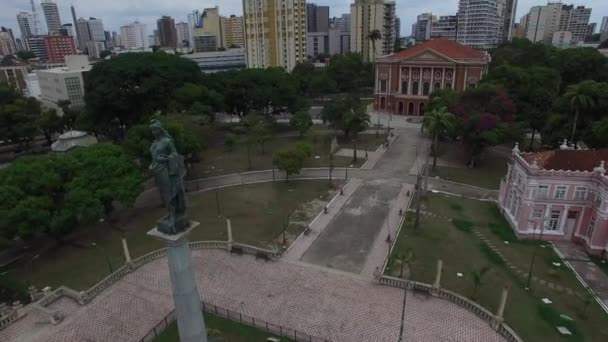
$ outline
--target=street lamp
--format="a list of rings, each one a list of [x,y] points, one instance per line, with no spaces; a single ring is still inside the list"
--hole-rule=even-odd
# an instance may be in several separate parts
[[[98,245],[94,242],[90,245],[100,250],[106,261],[109,268],[110,274],[113,273],[113,270],[111,262],[107,254],[103,248]]]
[[[533,249],[533,253],[532,255],[527,279],[527,283],[525,289],[528,290],[530,289],[530,285],[532,276],[533,269],[535,261],[536,255],[538,251],[539,245],[538,245]],[[546,218],[542,220],[542,221],[540,233],[538,238],[539,244],[542,239],[544,231],[545,222],[551,218],[549,217]],[[537,223],[537,221],[529,220],[529,222],[533,222],[534,224],[534,234],[536,233]]]
[[[407,289],[408,281],[406,280],[405,282],[403,298],[402,307],[401,318],[400,331],[399,335],[398,342],[405,342],[405,338],[403,334],[404,332],[404,326],[405,312],[407,293]]]

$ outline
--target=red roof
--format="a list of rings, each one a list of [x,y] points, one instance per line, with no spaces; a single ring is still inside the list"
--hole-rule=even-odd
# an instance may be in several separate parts
[[[535,160],[540,169],[551,170],[576,171],[591,171],[600,165],[602,161],[608,162],[608,148],[604,149],[594,150],[553,150],[526,154],[522,157],[531,165]]]
[[[455,60],[467,60],[476,59],[485,60],[485,54],[481,51],[461,44],[454,41],[443,39],[433,39],[423,43],[415,45],[402,51],[389,56],[389,58],[399,59],[404,58],[409,58],[419,54],[428,49],[434,50],[438,53]]]

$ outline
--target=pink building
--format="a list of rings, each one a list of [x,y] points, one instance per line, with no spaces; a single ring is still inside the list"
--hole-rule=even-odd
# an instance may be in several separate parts
[[[526,239],[539,239],[542,230],[543,240],[573,241],[584,246],[588,253],[596,255],[608,253],[608,177],[604,162],[608,160],[608,149],[594,150],[576,150],[569,147],[564,143],[560,149],[533,153],[520,153],[517,144],[513,150],[512,160],[508,167],[508,173],[501,181],[499,197],[499,207],[519,238]]]

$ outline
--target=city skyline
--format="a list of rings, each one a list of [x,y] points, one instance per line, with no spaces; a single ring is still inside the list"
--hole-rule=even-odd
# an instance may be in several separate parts
[[[107,0],[102,2],[90,0],[81,0],[77,2],[56,0],[63,23],[71,23],[70,5],[75,4],[77,17],[94,17],[102,19],[106,30],[120,32],[120,27],[136,21],[146,24],[148,29],[147,35],[152,33],[152,28],[156,26],[156,20],[165,15],[171,16],[176,22],[187,21],[187,16],[192,10],[220,6],[220,12],[222,16],[237,15],[242,15],[242,0],[209,0],[205,1],[179,0],[168,2],[157,0],[138,0],[127,3],[117,0]],[[418,14],[428,12],[438,15],[456,14],[458,7],[458,0],[450,0],[448,5],[445,0],[428,0],[422,3],[398,3],[396,12],[401,21],[401,36],[408,36]],[[3,10],[0,14],[0,25],[8,27],[14,30],[18,29],[16,14],[21,11],[31,11],[30,2],[26,0],[4,0]],[[600,24],[603,16],[608,16],[608,3],[604,0],[576,0],[574,1],[561,1],[565,4],[584,5],[593,9],[590,21]],[[339,16],[344,13],[349,13],[352,0],[318,0],[306,2],[330,7],[330,17]],[[534,6],[544,5],[548,2],[544,0],[519,0],[515,17],[516,22]]]

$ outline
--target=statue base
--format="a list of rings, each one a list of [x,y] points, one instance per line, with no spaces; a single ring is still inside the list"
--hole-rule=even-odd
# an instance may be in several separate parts
[[[183,231],[177,234],[166,234],[161,231],[157,227],[149,231],[148,235],[163,241],[167,244],[167,250],[169,269],[172,286],[175,309],[175,316],[177,321],[179,334],[181,342],[207,342],[207,334],[201,308],[201,302],[194,275],[191,252],[187,239],[187,235],[201,223],[190,221],[188,227]]]

